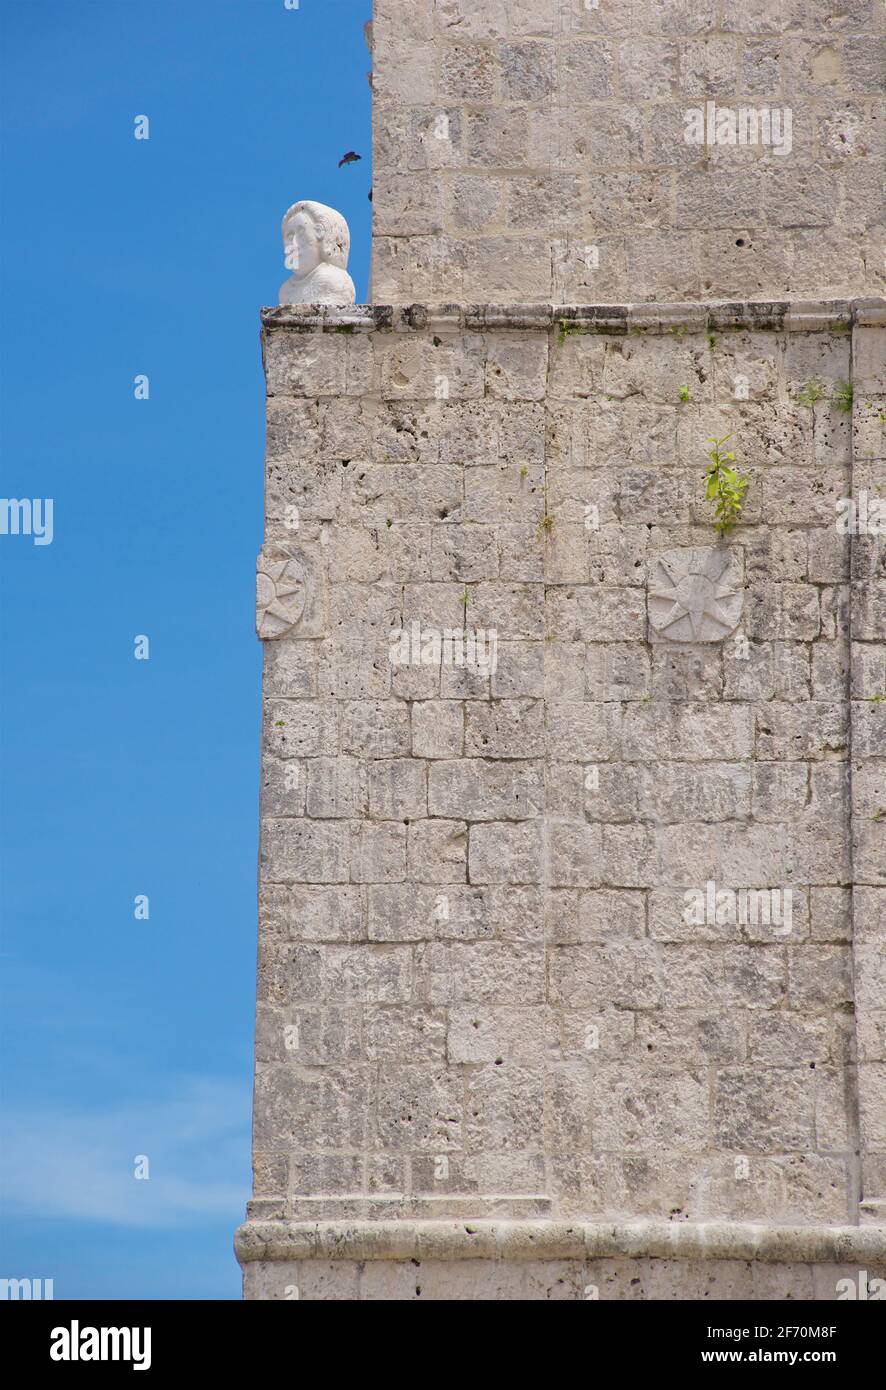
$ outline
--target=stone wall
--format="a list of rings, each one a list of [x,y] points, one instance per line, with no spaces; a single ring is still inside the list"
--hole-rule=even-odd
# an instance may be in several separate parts
[[[528,302],[584,304],[623,300],[812,297],[883,291],[882,90],[886,12],[879,0],[467,0],[376,0],[374,23],[374,195],[373,298],[378,302]],[[712,131],[730,140],[730,112],[751,108],[762,121],[754,144],[686,143],[687,113],[714,103]],[[790,112],[790,139],[763,145],[763,111]]]
[[[445,1301],[462,1300],[697,1300],[882,1299],[886,1290],[886,1255],[879,1232],[855,1227],[810,1229],[709,1223],[703,1225],[639,1221],[611,1226],[600,1223],[403,1221],[360,1226],[349,1223],[305,1225],[252,1221],[238,1232],[237,1250],[243,1265],[246,1297],[258,1299]]]
[[[372,31],[374,114],[373,307],[263,310],[267,394],[266,535],[258,563],[257,629],[265,644],[254,1195],[236,1244],[248,1298],[836,1298],[886,1276],[886,399],[882,301],[864,297],[883,285],[880,106],[884,8],[873,0],[375,0]],[[719,537],[704,477],[716,437],[750,484],[740,524]]]
[[[254,1297],[285,1296],[287,1248],[261,1262],[272,1232],[317,1222],[515,1221],[525,1235],[535,1221],[739,1222],[838,1227],[881,1221],[886,1190],[886,700],[886,583],[882,534],[840,532],[841,499],[884,495],[882,309],[870,303],[645,306],[264,310],[268,416],[265,547],[260,558],[259,631],[266,639],[254,1199],[239,1245]],[[743,523],[719,543],[703,485],[708,437],[727,435],[751,483]],[[686,611],[686,577],[701,567],[724,592],[693,629],[667,625],[670,586]],[[487,660],[452,664],[431,638],[447,630],[484,633]],[[716,893],[775,889],[771,920],[742,921]],[[785,1243],[765,1257],[796,1270],[795,1295],[813,1285]],[[357,1296],[344,1248],[331,1298]],[[573,1254],[564,1289],[596,1282]],[[375,1257],[405,1260],[391,1235]]]
[[[877,535],[859,525],[851,538],[849,631],[851,639],[850,719],[851,745],[854,999],[856,1024],[861,1165],[861,1222],[886,1223],[886,702],[883,697],[886,686],[886,526]],[[883,332],[886,316],[882,305],[861,313],[853,335],[853,496],[879,501],[881,513],[886,492],[886,410]]]

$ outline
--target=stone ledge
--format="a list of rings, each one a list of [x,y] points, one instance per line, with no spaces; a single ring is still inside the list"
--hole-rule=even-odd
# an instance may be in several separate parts
[[[886,322],[886,299],[868,298],[853,302],[854,314],[854,322],[861,326],[883,326]]]
[[[303,332],[322,331],[344,333],[379,331],[408,332],[432,329],[443,332],[464,332],[494,330],[562,331],[591,334],[655,334],[718,331],[847,331],[853,323],[876,324],[886,319],[886,301],[868,298],[856,300],[653,303],[586,305],[467,305],[451,304],[395,306],[387,305],[362,305],[335,307],[312,305],[264,307],[261,311],[262,328]]]
[[[546,1221],[478,1222],[426,1221],[304,1223],[287,1221],[246,1221],[235,1233],[235,1252],[240,1263],[313,1259],[334,1260],[528,1260],[609,1258],[613,1257],[755,1261],[804,1264],[886,1263],[886,1226],[769,1226],[727,1222],[689,1223],[646,1221],[619,1223],[571,1223]]]

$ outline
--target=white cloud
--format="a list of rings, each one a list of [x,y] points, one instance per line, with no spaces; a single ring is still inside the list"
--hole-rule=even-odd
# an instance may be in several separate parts
[[[56,1106],[5,1109],[2,1166],[3,1205],[9,1214],[89,1220],[124,1226],[161,1228],[195,1225],[224,1214],[235,1223],[242,1218],[248,1191],[250,1093],[245,1085],[221,1079],[187,1078],[180,1080],[177,1091],[167,1097],[94,1109]],[[150,1165],[149,1180],[135,1179],[135,1156],[146,1155]]]

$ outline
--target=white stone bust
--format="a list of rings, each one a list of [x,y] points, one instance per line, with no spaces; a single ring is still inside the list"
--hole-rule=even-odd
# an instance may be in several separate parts
[[[294,272],[279,289],[280,305],[296,304],[351,305],[356,297],[354,284],[346,269],[350,243],[349,230],[345,219],[334,209],[314,201],[301,201],[292,205],[284,216],[282,228],[286,267]]]

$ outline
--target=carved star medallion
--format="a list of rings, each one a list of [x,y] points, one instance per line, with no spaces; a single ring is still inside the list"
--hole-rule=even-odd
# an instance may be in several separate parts
[[[256,592],[256,626],[259,638],[270,639],[280,637],[297,623],[303,615],[307,599],[307,581],[305,572],[299,561],[293,558],[272,560],[260,554],[257,561]]]
[[[720,641],[737,627],[743,607],[743,579],[741,562],[737,552],[725,547],[694,547],[667,551],[656,559],[647,592],[647,604],[650,624],[659,635],[671,641],[698,643]]]

